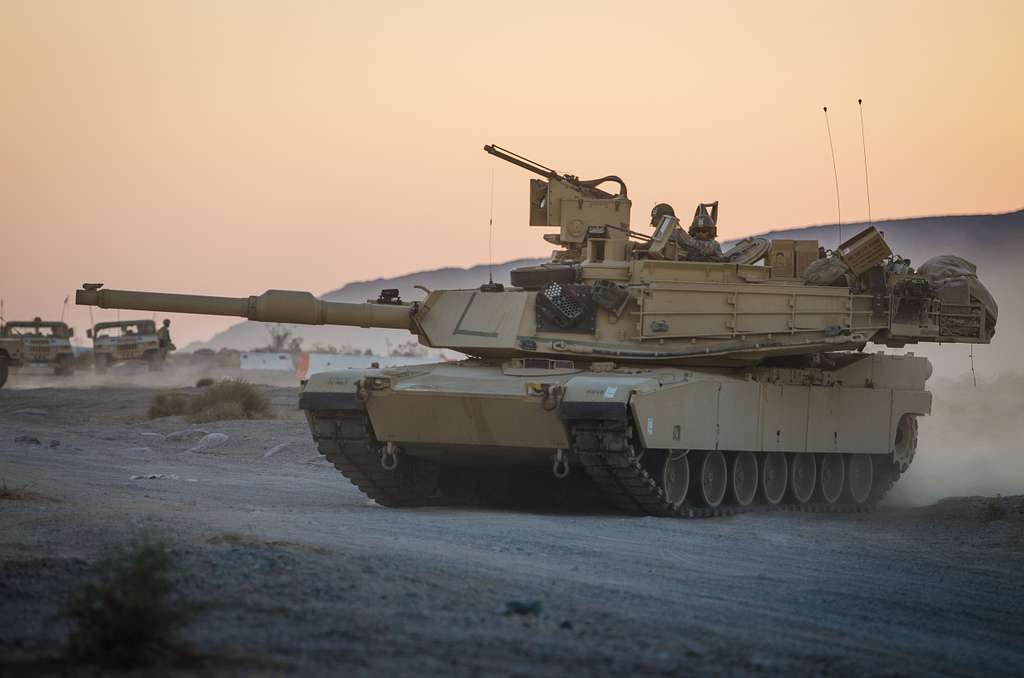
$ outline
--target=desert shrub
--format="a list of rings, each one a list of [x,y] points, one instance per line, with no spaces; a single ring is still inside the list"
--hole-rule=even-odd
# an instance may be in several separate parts
[[[981,509],[981,518],[986,522],[1001,520],[1005,519],[1009,517],[1009,512],[1002,499],[1001,495],[986,499]]]
[[[163,417],[183,415],[187,413],[189,407],[190,399],[187,395],[182,393],[171,392],[157,394],[150,407],[148,414],[150,419]]]
[[[241,404],[234,402],[217,402],[203,409],[188,415],[188,420],[193,423],[206,423],[215,421],[244,419],[248,418]]]
[[[194,395],[189,403],[188,419],[195,422],[203,421],[205,422],[223,419],[241,419],[270,418],[272,414],[270,400],[260,389],[241,379],[235,380],[221,380],[206,389],[201,393]]]
[[[161,393],[155,397],[149,411],[149,418],[154,418],[179,415],[185,415],[187,420],[193,423],[203,423],[222,420],[268,418],[272,418],[273,414],[269,398],[258,388],[242,379],[217,381],[206,387],[202,392],[192,395],[180,393]]]
[[[30,489],[31,484],[27,484],[17,487],[8,486],[5,479],[0,479],[0,500],[28,500],[42,497]]]
[[[171,556],[166,547],[147,534],[117,549],[99,563],[95,580],[85,585],[73,597],[66,609],[75,626],[68,640],[66,650],[68,659],[114,669],[128,669],[151,665],[176,649],[177,636],[189,616],[188,611],[172,603]]]
[[[205,388],[211,386],[215,383],[215,380],[209,377],[203,377],[198,380],[195,385],[198,388]]]

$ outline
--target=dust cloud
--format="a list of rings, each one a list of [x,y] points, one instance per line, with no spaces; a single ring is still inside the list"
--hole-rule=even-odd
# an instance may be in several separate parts
[[[1024,373],[1008,372],[993,379],[979,380],[976,388],[970,375],[954,379],[937,379],[928,384],[933,396],[932,416],[919,418],[920,430],[917,454],[911,467],[892,491],[890,503],[905,505],[925,505],[950,496],[1024,494]]]

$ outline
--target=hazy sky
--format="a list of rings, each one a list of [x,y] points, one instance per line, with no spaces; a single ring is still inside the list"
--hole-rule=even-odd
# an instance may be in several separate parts
[[[721,200],[720,232],[725,238],[771,228],[829,222],[836,218],[832,170],[821,107],[829,105],[846,220],[866,218],[857,98],[864,98],[874,217],[1010,211],[1024,206],[1024,50],[1020,41],[1024,2],[587,2],[444,3],[0,0],[0,288],[7,318],[58,315],[62,299],[83,281],[103,281],[110,287],[246,295],[275,287],[323,292],[352,280],[486,261],[489,185],[495,174],[494,259],[547,254],[540,230],[526,227],[528,174],[482,153],[483,143],[498,143],[561,170],[585,176],[619,173],[628,183],[638,227],[656,201],[670,201],[684,214],[698,201]],[[175,317],[176,342],[205,338],[230,320]],[[83,337],[89,312],[72,307],[70,317]],[[113,311],[96,311],[95,320],[113,318]]]

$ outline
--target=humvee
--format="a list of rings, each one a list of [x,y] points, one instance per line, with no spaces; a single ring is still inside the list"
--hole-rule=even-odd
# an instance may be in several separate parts
[[[154,320],[127,320],[97,323],[87,334],[93,340],[94,362],[95,373],[105,373],[112,363],[128,361],[144,361],[151,372],[163,369],[163,364],[170,347],[161,345]]]
[[[8,338],[0,337],[0,388],[7,382],[10,367],[19,367],[22,363],[22,343],[20,339]]]
[[[44,321],[38,317],[30,321],[12,321],[5,323],[0,331],[0,336],[11,345],[17,343],[21,345],[20,359],[14,361],[9,357],[4,361],[7,365],[18,366],[29,364],[41,364],[51,366],[57,376],[71,376],[75,370],[74,352],[70,342],[75,332],[66,323],[58,321]],[[7,369],[3,369],[5,379]]]

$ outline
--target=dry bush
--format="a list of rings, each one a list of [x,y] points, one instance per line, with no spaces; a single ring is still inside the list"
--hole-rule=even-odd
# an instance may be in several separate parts
[[[273,418],[273,413],[269,398],[257,387],[242,380],[238,379],[214,382],[199,393],[192,395],[180,393],[161,393],[156,396],[149,410],[149,418],[183,415],[192,423],[206,423],[214,421],[245,419]]]
[[[258,388],[241,379],[235,380],[222,380],[209,387],[202,392],[193,396],[189,404],[188,418],[194,422],[224,419],[243,419],[272,418],[272,411],[269,398]]]
[[[195,385],[198,388],[205,388],[211,386],[215,383],[215,379],[208,377],[205,377],[198,379]]]
[[[19,487],[12,487],[7,485],[6,480],[0,478],[0,500],[11,500],[15,501],[24,500],[30,500],[42,498],[39,494],[30,490],[31,484],[27,484]]]
[[[190,615],[189,611],[171,603],[171,555],[166,547],[147,534],[117,549],[97,564],[95,580],[85,585],[72,599],[65,611],[76,625],[68,640],[66,651],[69,660],[88,663],[110,669],[129,669],[152,665],[177,650],[177,636]]]
[[[1003,520],[1010,517],[1010,513],[1003,500],[1000,494],[995,497],[987,498],[981,508],[981,519],[986,522],[990,522],[999,520]]]
[[[244,419],[248,418],[241,404],[234,402],[217,402],[203,409],[188,415],[187,419],[192,423],[206,423],[215,421]]]
[[[152,419],[163,417],[185,415],[188,411],[190,399],[186,394],[172,392],[170,393],[160,393],[154,399],[149,409],[148,416]]]

